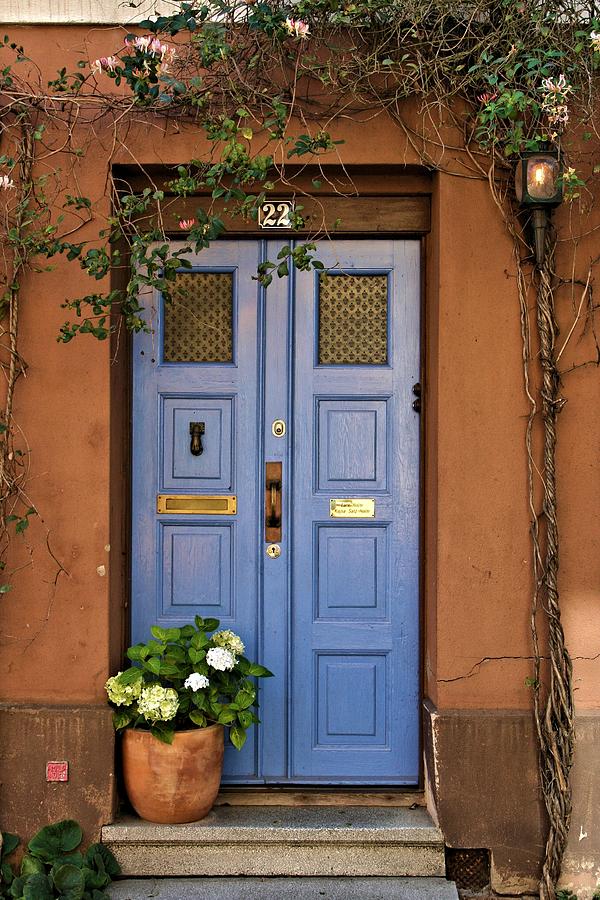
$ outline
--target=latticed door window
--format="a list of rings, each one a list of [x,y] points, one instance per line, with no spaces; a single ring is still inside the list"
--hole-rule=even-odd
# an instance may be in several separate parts
[[[388,276],[384,274],[342,274],[320,273],[318,285],[318,362],[322,365],[385,365],[388,361]]]
[[[227,363],[233,361],[233,272],[197,272],[177,274],[172,301],[164,304],[163,323],[163,358],[165,362]]]

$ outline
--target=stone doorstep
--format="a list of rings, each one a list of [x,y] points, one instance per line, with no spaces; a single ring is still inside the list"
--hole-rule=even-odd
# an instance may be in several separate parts
[[[444,877],[445,872],[444,847],[442,834],[424,809],[343,807],[296,808],[218,807],[200,822],[183,825],[160,825],[129,817],[102,828],[102,840],[115,854],[125,876],[141,877],[156,876],[424,876]]]
[[[259,878],[127,879],[113,884],[108,890],[112,900],[283,900],[458,900],[458,894],[454,884],[441,878],[343,878],[302,878]]]

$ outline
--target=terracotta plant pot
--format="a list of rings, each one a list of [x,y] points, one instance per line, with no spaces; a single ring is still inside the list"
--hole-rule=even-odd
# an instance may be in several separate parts
[[[126,729],[123,735],[123,771],[126,790],[131,803],[140,817],[152,822],[170,824],[192,822],[203,818],[211,809],[218,793],[222,770],[224,746],[223,725],[214,725],[209,727],[177,732],[171,745],[158,741],[149,731]]]

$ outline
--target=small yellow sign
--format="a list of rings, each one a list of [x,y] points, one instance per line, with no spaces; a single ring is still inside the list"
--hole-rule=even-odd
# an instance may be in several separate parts
[[[363,498],[346,498],[344,499],[330,499],[330,517],[337,518],[375,518],[375,500]]]

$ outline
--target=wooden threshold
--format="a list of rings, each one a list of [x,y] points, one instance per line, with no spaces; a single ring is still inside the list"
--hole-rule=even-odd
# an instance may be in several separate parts
[[[424,792],[420,790],[387,789],[379,790],[351,790],[345,789],[324,791],[319,789],[263,788],[233,788],[224,788],[219,792],[215,806],[274,806],[297,807],[332,806],[381,807],[404,807],[413,808],[425,806]]]

